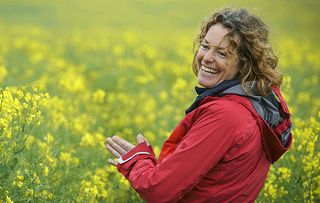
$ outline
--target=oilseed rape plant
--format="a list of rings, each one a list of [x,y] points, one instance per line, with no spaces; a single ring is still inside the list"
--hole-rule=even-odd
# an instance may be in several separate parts
[[[129,30],[122,32],[97,27],[86,30],[76,30],[65,33],[56,33],[38,26],[29,25],[11,26],[0,22],[0,29],[7,32],[1,32],[0,45],[0,202],[143,202],[131,188],[129,182],[118,173],[116,168],[107,164],[107,159],[112,157],[104,148],[105,138],[112,135],[118,135],[134,143],[136,134],[141,133],[150,141],[158,157],[162,145],[172,130],[183,117],[185,109],[194,101],[196,80],[191,68],[193,55],[191,38],[173,33],[170,39],[162,39],[159,33],[149,35]],[[283,84],[281,89],[292,113],[294,141],[292,147],[279,161],[272,165],[266,182],[257,202],[320,202],[320,152],[319,148],[320,122],[320,96],[319,92],[320,56],[320,49],[308,40],[302,41],[292,37],[278,38],[275,43],[275,51],[279,57],[279,68],[284,74]]]
[[[36,173],[27,170],[23,172],[20,169],[27,163],[23,154],[26,148],[30,148],[30,142],[32,138],[29,139],[32,128],[40,125],[43,120],[43,116],[40,110],[40,108],[46,104],[46,99],[49,97],[47,93],[43,92],[43,88],[33,84],[31,87],[8,87],[0,91],[0,141],[0,177],[1,181],[0,186],[0,194],[5,194],[1,198],[7,201],[12,200],[8,195],[10,191],[15,191],[16,195],[22,194],[19,191],[24,189],[27,185],[30,187],[30,183],[38,182],[39,178]],[[33,190],[32,187],[24,191]]]

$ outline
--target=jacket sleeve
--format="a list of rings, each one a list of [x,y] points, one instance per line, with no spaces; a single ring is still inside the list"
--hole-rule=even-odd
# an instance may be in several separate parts
[[[237,131],[237,127],[239,124],[239,118],[235,117],[232,108],[225,108],[223,104],[218,103],[212,108],[203,109],[190,129],[175,151],[160,163],[156,164],[154,156],[148,147],[145,144],[139,145],[131,151],[125,156],[133,158],[122,164],[118,164],[118,169],[130,182],[132,186],[139,194],[142,198],[148,202],[176,202],[189,192],[218,162],[221,158],[232,145],[234,135]],[[137,151],[148,152],[151,154],[137,154]]]

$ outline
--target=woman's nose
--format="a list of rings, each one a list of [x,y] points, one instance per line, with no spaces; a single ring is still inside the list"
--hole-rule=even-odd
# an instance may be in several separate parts
[[[203,58],[204,61],[206,62],[210,62],[210,63],[214,62],[214,55],[211,50],[210,50],[206,52]]]

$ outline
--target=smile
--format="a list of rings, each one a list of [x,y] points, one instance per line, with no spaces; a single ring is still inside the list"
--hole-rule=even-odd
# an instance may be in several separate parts
[[[211,74],[216,74],[220,72],[211,68],[208,68],[202,65],[201,68],[204,72]]]

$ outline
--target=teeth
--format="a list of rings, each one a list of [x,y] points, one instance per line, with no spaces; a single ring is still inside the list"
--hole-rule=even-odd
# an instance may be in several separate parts
[[[200,66],[202,67],[200,68],[206,72],[213,74],[217,74],[219,72],[213,69],[209,68],[208,68],[204,66]]]

